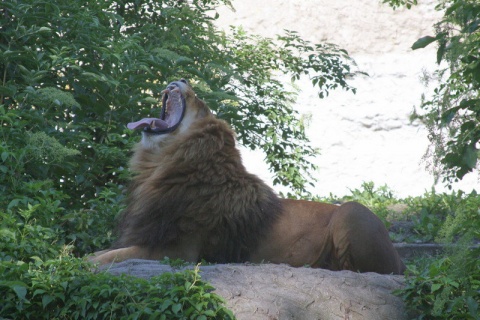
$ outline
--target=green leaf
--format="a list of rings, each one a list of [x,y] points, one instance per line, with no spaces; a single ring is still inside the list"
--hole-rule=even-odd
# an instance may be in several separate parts
[[[445,54],[446,48],[446,43],[444,42],[442,42],[439,47],[437,51],[437,64],[440,64]]]
[[[463,159],[465,163],[468,167],[472,169],[476,167],[477,159],[478,161],[477,150],[472,146],[468,146],[470,147],[467,147],[463,156]]]
[[[26,300],[27,289],[27,285],[24,283],[20,281],[0,281],[0,286],[8,287],[14,291],[17,296],[20,300]]]
[[[445,14],[445,16],[449,16],[456,10],[463,5],[463,2],[461,1],[457,1],[459,2],[454,1],[454,2],[450,7],[446,9]]]
[[[154,104],[158,104],[159,102],[158,100],[152,97],[147,97],[143,100],[145,103]]]
[[[46,292],[44,291],[46,290],[40,289],[36,289],[33,294],[33,298],[34,297],[40,294],[40,295]]]
[[[449,109],[442,114],[441,120],[443,124],[447,125],[451,123],[460,107],[454,107]]]
[[[173,314],[176,314],[181,310],[182,306],[180,303],[176,303],[178,304],[174,304],[172,307],[172,311],[175,313]]]
[[[5,162],[9,155],[9,153],[5,151],[3,153],[2,151],[1,158],[4,163]]]
[[[462,100],[459,105],[459,108],[465,109],[467,108],[471,108],[476,106],[480,106],[480,99],[462,99]]]
[[[432,284],[431,288],[431,292],[433,293],[438,290],[442,287],[442,284],[441,284],[436,283]]]
[[[166,299],[166,301],[165,299],[160,307],[160,310],[163,311],[167,310],[173,303],[174,302],[170,299]]]
[[[41,32],[51,32],[51,28],[43,26],[44,27],[39,28],[38,31]]]
[[[478,307],[479,305],[477,301],[475,301],[475,299],[471,297],[468,297],[466,300],[466,301],[470,315],[474,318],[477,316],[478,316]]]
[[[16,233],[8,229],[4,228],[1,229],[0,230],[0,238],[2,238],[4,242],[5,241],[14,241],[16,237]]]
[[[437,37],[426,36],[419,39],[413,44],[411,48],[414,50],[426,47],[428,45],[433,42],[437,40]]]
[[[43,297],[42,295],[42,306],[44,309],[55,299],[52,296],[48,295],[44,295]]]
[[[209,317],[213,317],[215,316],[215,312],[212,310],[206,310],[204,313],[205,315]]]
[[[465,133],[468,133],[474,130],[475,130],[476,126],[476,122],[474,121],[467,121],[461,125],[461,131]]]

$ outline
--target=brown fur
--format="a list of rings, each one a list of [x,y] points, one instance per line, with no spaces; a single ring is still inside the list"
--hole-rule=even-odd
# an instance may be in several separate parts
[[[203,259],[212,262],[260,262],[287,263],[293,266],[307,265],[334,270],[344,269],[363,272],[394,273],[403,273],[405,268],[391,242],[383,223],[366,207],[353,202],[338,206],[315,202],[281,199],[260,179],[246,171],[235,143],[234,133],[227,123],[214,117],[204,103],[196,97],[190,86],[182,85],[187,107],[184,120],[175,131],[161,136],[144,133],[142,140],[136,147],[130,166],[135,175],[130,187],[127,207],[121,218],[118,229],[119,237],[112,249],[97,253],[91,260],[103,264],[133,258],[160,259],[166,256],[194,262]]]

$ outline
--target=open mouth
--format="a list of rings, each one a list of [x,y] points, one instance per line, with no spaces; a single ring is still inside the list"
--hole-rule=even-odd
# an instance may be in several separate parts
[[[174,131],[178,127],[182,120],[185,112],[186,106],[185,99],[182,94],[179,85],[172,81],[163,92],[162,107],[159,118],[145,118],[135,122],[128,123],[127,128],[132,130],[143,129],[145,132],[155,134],[163,134]]]

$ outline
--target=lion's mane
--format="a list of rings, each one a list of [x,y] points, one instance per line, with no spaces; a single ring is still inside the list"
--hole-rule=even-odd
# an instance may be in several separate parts
[[[135,245],[147,247],[152,250],[158,247],[163,247],[195,234],[199,240],[200,257],[208,261],[221,263],[247,261],[251,253],[255,251],[262,238],[269,230],[282,212],[281,202],[272,189],[254,175],[248,173],[242,163],[240,153],[235,147],[234,133],[226,123],[212,116],[207,116],[192,124],[188,134],[172,135],[159,148],[147,149],[140,142],[136,148],[130,166],[135,175],[131,182],[126,210],[121,215],[117,231],[120,236],[113,246],[117,248]]]

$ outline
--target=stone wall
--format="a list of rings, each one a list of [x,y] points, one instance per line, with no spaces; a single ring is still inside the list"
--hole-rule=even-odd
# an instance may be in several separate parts
[[[341,196],[360,186],[363,182],[373,181],[378,186],[386,184],[400,197],[420,195],[434,185],[433,176],[426,171],[422,158],[428,146],[427,131],[420,123],[410,123],[409,114],[420,101],[421,94],[427,91],[420,80],[424,72],[435,70],[436,51],[434,46],[423,50],[411,51],[410,46],[420,37],[433,33],[433,24],[442,16],[433,9],[437,1],[420,1],[420,5],[409,10],[401,9],[394,10],[376,0],[333,1],[321,0],[263,0],[234,0],[235,13],[227,8],[220,8],[219,26],[227,28],[229,24],[242,25],[247,31],[271,37],[285,29],[296,30],[302,37],[315,43],[324,42],[334,43],[347,50],[357,63],[360,70],[367,72],[369,76],[358,76],[350,82],[357,90],[357,94],[339,90],[332,92],[328,98],[320,100],[308,80],[303,78],[298,84],[302,90],[295,108],[302,114],[311,117],[308,135],[314,146],[320,149],[321,154],[314,162],[319,166],[317,186],[311,191],[322,196],[327,196],[331,193]],[[244,159],[247,167],[262,178],[271,182],[271,175],[265,166],[261,167],[257,164],[263,161],[264,155],[244,150]],[[471,175],[455,187],[468,191],[479,185],[477,176]],[[440,183],[436,190],[445,190]]]

